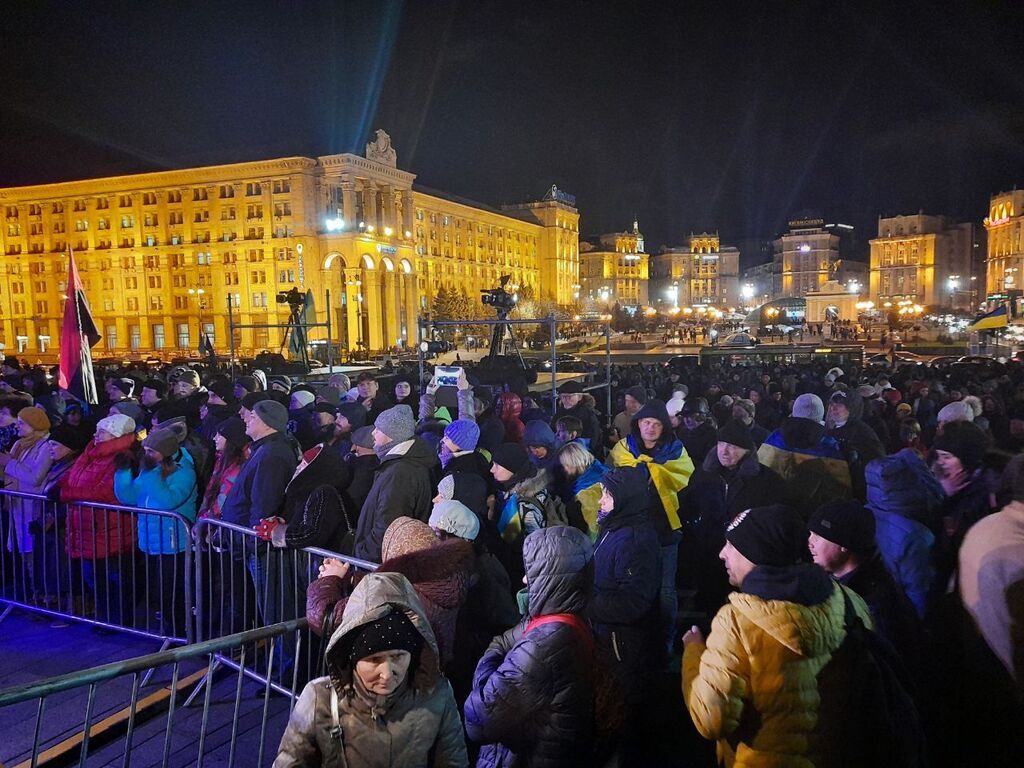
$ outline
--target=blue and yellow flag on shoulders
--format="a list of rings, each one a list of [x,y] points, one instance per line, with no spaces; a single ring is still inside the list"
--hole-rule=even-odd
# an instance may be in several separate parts
[[[1007,305],[1003,304],[994,310],[981,316],[968,326],[966,330],[970,332],[1003,328],[1008,327],[1008,310]]]

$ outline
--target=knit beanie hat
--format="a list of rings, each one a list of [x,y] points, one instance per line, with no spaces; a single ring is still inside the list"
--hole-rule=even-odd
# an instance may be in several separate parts
[[[275,375],[268,378],[269,388],[288,393],[291,389],[291,381],[289,377],[285,375]]]
[[[801,418],[810,420],[820,424],[824,424],[824,415],[825,411],[823,403],[818,395],[811,393],[806,393],[797,397],[793,404],[792,411],[792,416],[796,418]]]
[[[165,397],[167,392],[167,385],[163,380],[156,378],[151,378],[144,381],[142,387],[144,389],[149,389],[153,391],[161,398]]]
[[[43,409],[33,406],[23,408],[18,414],[18,417],[32,428],[35,432],[45,432],[50,429],[51,423],[47,414]]]
[[[388,436],[393,442],[400,443],[412,439],[415,435],[416,423],[411,408],[405,404],[395,406],[380,413],[374,423],[374,428]]]
[[[259,391],[259,385],[255,377],[251,376],[241,376],[235,380],[234,384],[249,393],[254,393]]]
[[[341,373],[334,373],[328,378],[329,385],[333,388],[338,389],[340,397],[340,393],[347,393],[352,387],[350,378],[348,375]]]
[[[313,403],[315,398],[315,395],[307,390],[297,390],[291,393],[291,401],[296,404],[297,408],[301,409]]]
[[[902,395],[900,391],[896,389],[891,388],[885,390],[882,394],[882,398],[891,405],[899,404],[902,400]]]
[[[456,419],[447,426],[444,431],[444,436],[457,446],[460,451],[472,451],[476,449],[480,435],[480,430],[478,425],[473,421],[466,419]]]
[[[446,501],[452,500],[454,498],[455,488],[455,479],[454,474],[448,474],[440,479],[437,487],[439,496]]]
[[[856,553],[869,553],[876,547],[874,515],[857,500],[838,500],[824,504],[812,514],[807,527],[810,531],[835,544]]]
[[[558,394],[582,394],[584,391],[582,384],[579,382],[574,380],[570,380],[559,386],[557,390]]]
[[[749,427],[733,419],[729,419],[717,432],[717,441],[724,442],[748,450],[754,450],[754,444]]]
[[[423,637],[403,611],[394,609],[389,613],[374,621],[362,625],[352,630],[346,638],[348,645],[347,661],[353,667],[360,660],[385,651],[405,650],[415,658],[419,655],[423,642]]]
[[[149,412],[138,403],[132,400],[125,400],[113,404],[110,409],[110,413],[119,413],[131,417],[135,422],[137,427],[143,427],[149,419]]]
[[[986,452],[989,446],[989,441],[985,432],[972,422],[964,421],[953,421],[945,424],[941,435],[937,436],[932,446],[934,450],[940,450],[952,454],[958,458],[966,471],[970,473],[981,466]]]
[[[801,557],[806,549],[806,529],[797,512],[790,507],[781,504],[762,507],[756,507],[739,513],[726,528],[725,538],[745,557],[756,565],[784,567],[795,564]]]
[[[286,431],[288,419],[288,412],[284,405],[274,400],[267,399],[256,403],[252,410],[255,415],[269,428],[282,432]]]
[[[349,402],[343,402],[338,405],[336,412],[339,416],[344,417],[349,423],[352,429],[355,430],[365,425],[367,418],[367,411],[365,407],[359,403]]]
[[[135,428],[135,423],[132,418],[121,414],[111,414],[97,423],[96,427],[97,431],[102,430],[107,432],[116,438],[134,432]]]
[[[75,452],[79,452],[85,448],[88,442],[87,436],[81,431],[65,424],[58,424],[50,429],[49,439],[54,442],[58,443]]]
[[[437,539],[429,525],[422,521],[406,516],[402,516],[397,518],[389,525],[382,538],[381,551],[382,563],[409,553],[428,549],[437,544]]]
[[[949,403],[939,410],[937,417],[938,423],[946,424],[959,421],[964,422],[973,422],[974,418],[974,412],[969,403],[962,401],[955,401]]]
[[[492,456],[492,463],[502,467],[510,472],[514,475],[519,474],[530,462],[529,456],[525,447],[518,443],[502,443],[494,452]]]
[[[195,387],[199,387],[201,382],[200,376],[198,372],[191,368],[184,368],[178,377],[177,381],[188,383]]]
[[[628,395],[634,398],[638,402],[642,404],[647,403],[648,397],[646,388],[641,385],[636,385],[626,389],[623,395]]]
[[[173,431],[169,429],[160,429],[158,428],[149,433],[143,442],[143,447],[153,450],[161,454],[164,458],[174,455],[179,450],[179,443],[177,437]]]
[[[135,387],[135,383],[133,379],[125,377],[119,378],[110,379],[109,382],[110,383],[121,391],[125,396],[131,396]]]
[[[340,402],[340,393],[336,388],[329,386],[323,386],[317,389],[316,394],[317,400],[328,404],[336,408]]]
[[[666,410],[669,416],[672,417],[678,415],[685,405],[685,396],[679,391],[673,392],[672,396],[666,403]]]
[[[480,522],[476,515],[467,507],[459,501],[445,500],[434,505],[429,518],[429,526],[434,529],[442,530],[454,536],[471,541],[475,540],[479,534],[480,528]]]
[[[217,427],[217,433],[223,436],[227,443],[237,448],[243,447],[250,439],[245,431],[245,424],[239,417],[234,416],[226,419]]]
[[[653,399],[646,402],[644,406],[633,415],[632,422],[634,424],[645,418],[657,418],[662,422],[666,429],[672,429],[665,403],[658,399]]]
[[[176,416],[158,422],[155,427],[157,429],[170,429],[175,435],[179,444],[183,443],[187,436],[188,430],[186,419],[184,416]]]
[[[370,426],[363,426],[353,431],[351,437],[352,444],[363,448],[371,449],[374,448],[373,428]]]
[[[234,388],[231,382],[223,378],[219,378],[208,384],[207,387],[208,391],[214,394],[226,403],[231,403],[234,399]]]

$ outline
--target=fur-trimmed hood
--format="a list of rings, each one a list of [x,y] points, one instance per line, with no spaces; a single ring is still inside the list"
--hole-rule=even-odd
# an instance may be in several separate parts
[[[541,492],[549,487],[553,479],[549,471],[545,469],[540,469],[532,476],[523,479],[510,489],[509,493],[520,497],[524,496],[535,497]]]
[[[475,556],[471,542],[459,539],[448,539],[437,543],[429,548],[407,553],[386,561],[380,567],[381,571],[400,573],[410,581],[418,592],[442,608],[454,609],[460,606],[474,567]]]

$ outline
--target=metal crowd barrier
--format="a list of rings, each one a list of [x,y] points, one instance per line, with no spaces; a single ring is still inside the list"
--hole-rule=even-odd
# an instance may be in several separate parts
[[[6,604],[0,621],[16,607],[62,619],[68,619],[162,641],[164,649],[172,643],[187,643],[193,640],[193,559],[190,521],[174,512],[98,503],[62,503],[40,495],[0,489],[0,603]],[[169,552],[163,553],[161,528],[168,527]],[[153,554],[139,550],[144,540]]]
[[[306,587],[318,577],[319,566],[325,557],[334,558],[350,564],[355,571],[369,572],[377,569],[376,564],[331,551],[313,548],[278,548],[258,538],[253,529],[212,518],[201,518],[194,524],[193,533],[196,542],[195,567],[195,621],[197,636],[200,640],[221,636],[306,617]],[[248,664],[226,654],[217,654],[214,668],[222,665],[241,672],[261,684],[267,684],[277,692],[294,697],[305,682],[321,674],[324,642],[305,623],[290,635],[282,634],[269,643],[257,647]],[[269,653],[275,653],[279,659],[275,678],[268,681],[261,673]]]
[[[36,766],[41,764],[122,765],[191,765],[203,766],[206,760],[215,765],[265,766],[273,760],[298,689],[289,700],[270,696],[271,686],[265,682],[256,697],[243,694],[244,671],[262,647],[269,647],[261,673],[264,682],[275,677],[274,641],[302,631],[306,623],[304,618],[80,671],[0,691],[0,723],[4,723],[4,738],[0,740],[0,765]],[[212,680],[217,660],[227,654],[240,660],[235,674],[205,686],[201,709],[189,706],[205,680]]]

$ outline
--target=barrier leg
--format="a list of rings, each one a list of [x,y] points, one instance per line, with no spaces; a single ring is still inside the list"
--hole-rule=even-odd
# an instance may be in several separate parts
[[[143,686],[147,685],[155,671],[155,667],[149,669],[144,676],[141,682],[142,687]],[[166,651],[171,646],[171,640],[165,639],[162,643],[158,652]]]
[[[0,623],[13,611],[14,606],[9,604],[3,611],[0,615]]]

